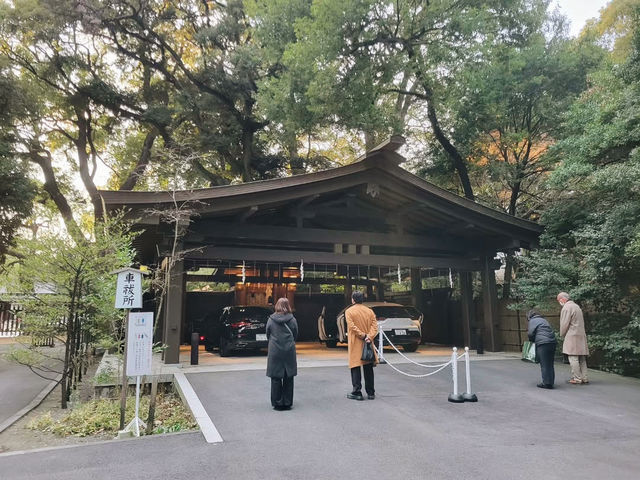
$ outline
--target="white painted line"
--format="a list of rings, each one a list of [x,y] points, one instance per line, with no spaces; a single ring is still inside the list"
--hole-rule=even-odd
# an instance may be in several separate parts
[[[205,438],[208,443],[216,443],[223,442],[222,438],[203,406],[190,383],[183,372],[176,372],[174,375],[180,394],[189,407]]]
[[[12,425],[21,418],[39,405],[44,399],[60,382],[62,375],[58,375],[55,380],[51,381],[28,405],[12,416],[0,424],[0,433],[2,432]]]

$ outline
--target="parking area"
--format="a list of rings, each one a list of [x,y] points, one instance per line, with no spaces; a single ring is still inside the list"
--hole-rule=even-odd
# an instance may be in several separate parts
[[[536,389],[540,367],[517,360],[474,361],[473,370],[474,390],[481,400],[476,404],[453,404],[446,401],[451,389],[450,369],[425,379],[406,378],[383,365],[376,367],[377,400],[358,402],[345,399],[350,387],[348,369],[339,367],[302,368],[295,384],[294,410],[287,412],[273,411],[269,403],[269,382],[262,371],[229,372],[192,374],[187,376],[226,443],[246,445],[247,455],[237,467],[238,478],[259,478],[261,470],[274,471],[279,463],[290,473],[280,478],[334,478],[342,474],[360,474],[389,478],[418,475],[424,478],[453,478],[461,474],[475,478],[538,478],[544,473],[544,478],[601,478],[605,475],[626,479],[637,478],[640,463],[635,452],[640,448],[640,381],[593,371],[591,386],[574,386],[561,383],[552,391]],[[568,366],[557,365],[559,382],[568,374]],[[402,369],[411,373],[422,373],[417,367],[404,364]]]
[[[377,400],[358,402],[345,398],[350,386],[347,366],[300,368],[296,379],[293,411],[272,411],[269,401],[269,380],[261,369],[192,373],[185,373],[225,442],[207,445],[200,433],[106,443],[65,450],[65,456],[54,450],[30,453],[28,463],[22,455],[0,455],[0,471],[15,472],[14,479],[111,479],[199,477],[222,479],[325,479],[342,477],[456,479],[463,478],[486,479],[636,479],[640,464],[637,453],[640,448],[640,381],[601,372],[590,372],[590,386],[559,384],[557,390],[536,389],[539,367],[513,359],[473,361],[474,391],[478,394],[479,403],[452,404],[446,400],[451,387],[449,370],[426,379],[406,378],[383,365],[376,367]],[[557,376],[560,383],[568,374],[568,366],[557,364]],[[418,372],[407,365],[402,369]]]

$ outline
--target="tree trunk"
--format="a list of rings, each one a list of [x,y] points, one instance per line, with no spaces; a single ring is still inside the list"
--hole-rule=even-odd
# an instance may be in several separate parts
[[[95,155],[92,145],[92,136],[90,114],[89,109],[76,107],[76,114],[78,129],[78,137],[75,143],[78,156],[78,165],[80,176],[94,208],[94,215],[96,222],[101,221],[104,216],[104,212],[102,198],[99,194],[97,188],[89,171],[89,154],[87,151],[87,146],[92,150],[91,155]]]
[[[465,160],[443,132],[438,119],[435,107],[435,97],[433,91],[428,82],[428,76],[422,71],[422,60],[416,54],[412,46],[408,43],[405,47],[409,58],[412,62],[413,69],[419,83],[425,91],[421,94],[415,94],[427,101],[427,114],[435,136],[438,141],[452,161],[454,167],[459,176],[465,197],[471,200],[475,200]]]
[[[154,129],[147,133],[140,156],[136,165],[132,171],[129,174],[126,180],[120,186],[119,190],[133,190],[139,180],[143,175],[149,162],[151,155],[151,151],[155,140],[158,135],[157,129]]]
[[[431,90],[427,85],[423,85],[425,92],[425,96],[427,99],[427,114],[435,136],[438,141],[450,158],[459,177],[465,197],[471,200],[475,201],[473,190],[469,177],[467,166],[465,161],[456,148],[451,143],[442,130],[438,119],[434,104],[433,94]]]
[[[248,125],[243,125],[242,142],[242,157],[243,179],[244,182],[249,182],[251,179],[251,161],[253,153],[253,142],[254,132],[252,128]]]
[[[505,270],[504,274],[502,298],[506,299],[510,298],[511,290],[512,276],[514,259],[513,255],[513,251],[508,251],[505,260]],[[516,216],[517,204],[521,186],[521,182],[518,180],[512,188],[508,211],[509,215]]]
[[[82,233],[73,216],[72,210],[64,195],[61,192],[55,176],[55,173],[52,167],[51,158],[48,152],[46,158],[36,152],[30,152],[29,155],[30,160],[39,165],[43,173],[45,179],[44,188],[55,204],[60,212],[69,235],[73,238],[76,243],[82,243],[86,241]]]

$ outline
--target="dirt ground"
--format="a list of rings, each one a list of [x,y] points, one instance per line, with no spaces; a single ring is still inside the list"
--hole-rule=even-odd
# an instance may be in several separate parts
[[[12,451],[28,450],[47,447],[82,444],[113,439],[113,435],[105,434],[86,437],[79,437],[73,436],[61,437],[51,433],[28,429],[27,425],[34,419],[50,411],[53,419],[58,419],[67,414],[69,410],[61,410],[60,405],[60,388],[56,387],[43,401],[40,405],[19,420],[0,434],[0,453]],[[78,397],[85,401],[93,396],[93,387],[91,380],[97,368],[98,359],[87,370],[86,380],[78,387]]]

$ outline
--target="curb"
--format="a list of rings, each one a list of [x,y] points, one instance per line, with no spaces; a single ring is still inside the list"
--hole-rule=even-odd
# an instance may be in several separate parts
[[[6,420],[0,424],[0,433],[1,433],[12,425],[17,421],[39,405],[44,399],[60,382],[62,375],[60,374],[43,389],[28,405]]]
[[[208,443],[218,443],[223,442],[223,440],[190,383],[184,373],[174,373],[175,384],[181,397],[190,410],[199,426],[202,433]]]

